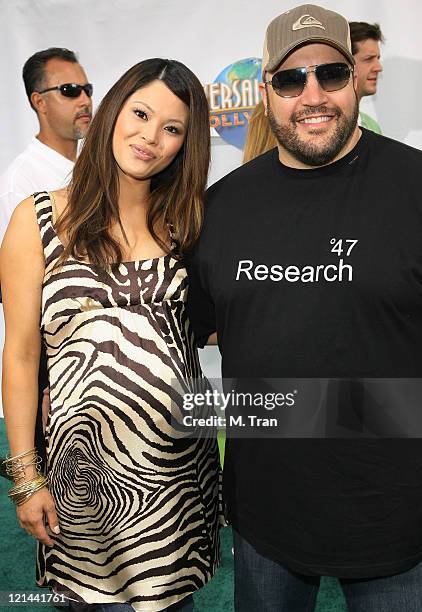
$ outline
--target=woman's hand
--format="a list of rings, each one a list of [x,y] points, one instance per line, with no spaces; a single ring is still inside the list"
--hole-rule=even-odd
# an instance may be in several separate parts
[[[21,527],[42,543],[48,546],[53,546],[53,541],[48,534],[44,522],[44,517],[46,517],[50,529],[56,534],[60,533],[59,524],[55,508],[54,501],[46,486],[35,493],[25,502],[17,507],[17,516]]]

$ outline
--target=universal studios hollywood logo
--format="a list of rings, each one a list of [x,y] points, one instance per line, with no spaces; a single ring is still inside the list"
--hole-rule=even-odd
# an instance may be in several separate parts
[[[210,107],[210,127],[215,129],[219,136],[226,142],[242,150],[246,137],[248,124],[255,106],[261,99],[259,88],[261,78],[262,62],[260,58],[246,58],[235,62],[224,68],[212,83],[204,86],[205,91]]]

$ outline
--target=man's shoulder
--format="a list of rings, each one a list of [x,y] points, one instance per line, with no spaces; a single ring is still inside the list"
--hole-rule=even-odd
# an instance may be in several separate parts
[[[15,156],[1,175],[2,177],[5,176],[13,177],[20,174],[24,173],[26,168],[31,168],[36,162],[35,158],[38,158],[37,153],[37,148],[33,138],[28,144],[22,152]]]
[[[0,196],[9,193],[13,193],[15,192],[22,193],[22,188],[28,184],[28,177],[30,174],[28,171],[31,166],[30,158],[23,152],[13,159],[9,165],[0,176]]]
[[[381,156],[383,160],[391,162],[395,164],[405,165],[405,167],[413,168],[414,164],[416,164],[420,171],[422,160],[422,151],[405,143],[383,135],[367,130],[366,133],[372,147],[376,152],[377,156]]]
[[[257,178],[265,176],[272,168],[274,156],[274,148],[232,171],[209,187],[206,194],[206,200],[208,205],[216,203],[222,198],[225,199],[233,193],[237,193],[247,190],[249,185],[256,183]]]

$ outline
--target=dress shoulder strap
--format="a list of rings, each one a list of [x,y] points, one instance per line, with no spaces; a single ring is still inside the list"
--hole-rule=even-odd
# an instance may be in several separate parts
[[[53,223],[53,203],[50,195],[47,191],[43,191],[33,194],[34,204],[39,228],[43,247],[46,264],[46,271],[52,263],[56,261],[63,251],[63,247],[55,231]]]

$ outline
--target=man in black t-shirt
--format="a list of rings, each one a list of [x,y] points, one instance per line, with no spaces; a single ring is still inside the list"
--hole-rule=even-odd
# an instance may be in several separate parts
[[[235,531],[235,599],[238,612],[313,611],[321,575],[339,577],[351,612],[420,612],[422,605],[422,443],[402,414],[410,392],[400,393],[402,381],[422,379],[422,205],[420,191],[422,152],[357,127],[358,108],[348,25],[342,16],[314,5],[304,5],[275,18],[267,29],[263,62],[263,100],[279,146],[228,175],[209,189],[203,232],[190,266],[189,314],[200,347],[217,330],[224,380],[237,381],[238,389],[269,389],[286,384],[285,403],[272,408],[271,416],[279,416],[283,433],[262,435],[262,427],[242,436],[242,427],[229,428],[225,459],[224,488],[228,517]],[[382,381],[376,402],[359,382],[364,379],[371,388]]]

